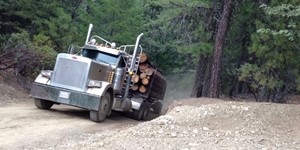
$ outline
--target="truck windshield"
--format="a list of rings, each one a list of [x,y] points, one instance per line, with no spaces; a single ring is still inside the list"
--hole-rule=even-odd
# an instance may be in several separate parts
[[[97,50],[83,49],[82,52],[82,56],[90,58],[99,62],[108,63],[106,64],[116,65],[118,58],[117,56],[110,54],[98,51]]]

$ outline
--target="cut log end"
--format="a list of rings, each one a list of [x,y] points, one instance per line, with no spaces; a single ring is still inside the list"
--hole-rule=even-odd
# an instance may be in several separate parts
[[[140,75],[140,79],[143,79],[147,77],[146,73],[141,73]]]
[[[139,92],[144,93],[147,91],[147,88],[143,85],[142,84],[139,88]]]
[[[150,66],[147,64],[139,64],[139,68],[141,72],[145,72],[145,70]]]
[[[140,62],[143,63],[147,61],[148,60],[148,56],[144,53],[142,53],[138,56],[140,57]]]
[[[137,91],[139,89],[139,85],[137,84],[133,84],[135,85],[132,85],[131,89],[134,91]]]
[[[149,76],[151,76],[153,74],[154,70],[154,68],[147,68],[146,70],[145,68],[145,73]]]
[[[135,83],[139,82],[139,76],[135,74],[133,75],[132,76],[131,80],[134,84]]]
[[[142,84],[144,85],[148,85],[149,83],[149,79],[145,78],[143,79],[142,80]]]

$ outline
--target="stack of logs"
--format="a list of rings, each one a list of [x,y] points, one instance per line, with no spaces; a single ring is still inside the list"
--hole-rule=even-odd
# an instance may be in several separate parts
[[[149,83],[150,85],[151,78],[155,70],[151,64],[150,63],[148,59],[148,56],[144,53],[142,53],[138,56],[140,57],[139,68],[137,72],[137,74],[132,75],[132,79],[133,85],[131,88],[131,90],[135,91],[139,91],[141,93],[146,93],[146,92],[149,87]]]

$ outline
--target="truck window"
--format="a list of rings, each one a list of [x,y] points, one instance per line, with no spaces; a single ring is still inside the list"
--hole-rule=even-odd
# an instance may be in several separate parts
[[[98,51],[86,49],[83,49],[81,55],[82,53],[82,56],[95,60],[97,57]]]
[[[119,62],[118,67],[122,68],[125,67],[126,67],[126,63],[124,58],[125,57],[121,56]]]
[[[113,65],[116,65],[118,57],[114,55],[98,51],[97,50],[83,49],[82,52],[82,56],[90,58],[96,61],[97,61]]]

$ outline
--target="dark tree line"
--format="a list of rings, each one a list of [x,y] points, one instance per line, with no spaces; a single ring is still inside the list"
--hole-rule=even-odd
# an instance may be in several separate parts
[[[20,0],[16,1],[8,0],[0,2],[0,69],[17,68],[20,74],[33,77],[41,68],[48,69],[53,67],[56,54],[60,52],[65,52],[70,44],[82,45],[86,35],[86,31],[89,23],[94,23],[97,34],[120,44],[127,44],[134,43],[135,36],[144,31],[145,35],[142,42],[145,49],[149,54],[152,62],[167,74],[195,73],[195,81],[191,93],[191,97],[199,97],[203,96],[216,97],[220,95],[225,95],[233,97],[238,94],[247,93],[252,93],[258,101],[285,102],[287,95],[298,93],[300,86],[299,32],[300,14],[299,10],[300,2],[293,0],[258,0],[254,1],[248,0],[241,1],[227,0],[192,0],[188,3],[180,0],[122,0],[76,0],[72,1],[62,0]]]

